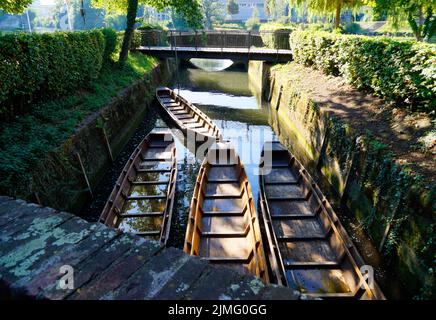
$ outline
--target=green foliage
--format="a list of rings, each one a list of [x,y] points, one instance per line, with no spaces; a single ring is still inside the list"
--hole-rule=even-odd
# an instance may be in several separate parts
[[[213,28],[219,30],[245,30],[245,25],[241,22],[222,22],[213,25]]]
[[[134,33],[134,26],[136,21],[136,17],[138,8],[138,0],[128,0],[127,16],[126,17],[127,21],[126,22],[126,28],[122,42],[119,57],[119,63],[121,66],[125,64],[129,51],[130,46],[131,48],[132,36]]]
[[[252,16],[248,19],[247,20],[245,24],[247,30],[257,31],[260,27],[260,22],[258,10],[257,8],[254,8],[252,14]]]
[[[136,29],[138,30],[164,30],[164,28],[159,24],[145,23],[143,24]]]
[[[423,246],[420,251],[425,261],[430,261],[427,268],[427,278],[423,287],[421,287],[420,292],[414,299],[419,300],[436,300],[436,267],[435,269],[436,261],[436,255],[435,251],[436,245],[436,223],[431,223],[433,224],[428,225],[424,239],[426,239]]]
[[[399,106],[422,110],[430,112],[436,109],[436,46],[419,42],[384,38],[334,34],[325,32],[294,31],[290,37],[290,45],[293,51],[293,57],[296,62],[319,69],[327,74],[340,75],[346,78],[348,82],[360,89],[366,89],[390,101],[395,102]]]
[[[362,29],[360,25],[359,24],[354,22],[350,22],[350,23],[345,24],[342,29],[342,33],[349,34],[360,34],[362,33]]]
[[[277,21],[284,21],[288,19],[288,18],[285,13],[286,13],[286,7],[288,3],[288,0],[266,0],[264,1],[265,5],[265,12],[269,18],[270,19]]]
[[[202,13],[204,18],[204,24],[205,28],[210,29],[212,29],[213,25],[219,23],[223,22],[225,14],[225,9],[222,5],[219,0],[201,0]]]
[[[117,47],[117,43],[118,39],[117,34],[115,30],[110,28],[104,28],[101,30],[105,39],[105,49],[103,55],[103,61],[108,63],[113,62],[113,55]]]
[[[272,22],[268,22],[270,23],[262,23],[259,29],[261,31],[266,31],[285,30],[292,31],[292,30],[296,29],[296,24],[286,23]]]
[[[23,13],[28,6],[34,1],[32,0],[0,0],[0,10],[4,11],[7,13],[14,14],[18,14]]]
[[[388,14],[394,25],[396,28],[403,21],[407,21],[409,24],[417,40],[421,41],[426,38],[430,39],[436,32],[436,18],[434,15],[436,8],[436,0],[375,0],[375,11],[379,13],[384,12]]]
[[[265,23],[261,24],[260,28],[260,32],[264,46],[271,48],[286,49],[290,49],[289,42],[289,35],[295,27],[291,25],[274,22],[272,23]]]
[[[10,116],[14,114],[28,112],[34,102],[62,96],[80,87],[85,87],[98,77],[103,61],[105,50],[105,37],[102,31],[94,30],[79,32],[61,32],[46,34],[26,34],[22,33],[6,34],[0,36],[0,80],[0,117]]]
[[[311,16],[320,14],[333,16],[334,14],[335,20],[335,28],[338,28],[340,24],[340,15],[343,10],[348,9],[352,9],[361,6],[364,2],[361,0],[288,0],[291,6],[306,7]]]
[[[238,14],[239,12],[239,7],[238,3],[234,0],[228,0],[227,5],[227,12],[232,15]]]
[[[13,121],[2,123],[0,133],[0,194],[5,194],[16,196],[28,194],[28,189],[32,182],[31,171],[46,160],[74,131],[78,124],[90,114],[102,108],[122,89],[126,87],[136,80],[141,79],[156,63],[156,59],[140,54],[130,54],[125,65],[122,69],[114,65],[104,65],[99,77],[92,82],[86,92],[82,90],[74,92],[63,98],[36,104],[28,113],[17,118]]]
[[[202,16],[202,12],[199,4],[197,0],[136,0],[136,3],[139,4],[154,7],[158,10],[161,11],[167,8],[171,8],[178,14],[186,21],[188,25],[194,28],[198,28],[201,26]],[[93,7],[105,9],[108,12],[114,12],[122,14],[126,14],[128,10],[128,0],[92,0]]]

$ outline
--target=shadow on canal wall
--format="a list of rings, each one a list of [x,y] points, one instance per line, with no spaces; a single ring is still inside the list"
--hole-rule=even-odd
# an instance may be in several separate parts
[[[340,211],[348,213],[348,217],[340,217],[367,263],[373,266],[386,295],[391,298],[426,297],[432,292],[434,285],[434,275],[430,267],[434,258],[434,248],[431,241],[433,224],[432,213],[432,191],[424,189],[416,182],[415,178],[402,170],[378,145],[376,141],[355,132],[351,126],[343,121],[328,115],[311,97],[310,93],[300,92],[297,85],[288,80],[279,69],[271,71],[269,66],[261,62],[251,62],[250,67],[250,76],[257,85],[262,88],[263,98],[269,101],[270,124],[280,139],[303,164],[318,181],[334,206]]]
[[[155,88],[169,81],[174,71],[174,63],[169,59],[161,62],[140,80],[133,83],[118,94],[103,108],[87,117],[70,137],[39,167],[35,168],[32,172],[35,183],[31,188],[38,193],[29,196],[30,200],[68,212],[78,213],[91,194],[88,186],[87,179],[92,190],[99,182],[105,173],[131,136],[141,121],[146,115],[155,95]],[[86,172],[86,177],[82,171]]]

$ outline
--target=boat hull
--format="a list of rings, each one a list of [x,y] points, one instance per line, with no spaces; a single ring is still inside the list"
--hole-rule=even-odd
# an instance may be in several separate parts
[[[385,299],[375,281],[365,281],[362,268],[364,263],[328,201],[310,175],[297,159],[285,148],[278,142],[266,142],[261,155],[260,180],[260,204],[265,232],[267,252],[271,278],[276,283],[291,287],[313,297],[326,299],[333,298]]]
[[[133,152],[120,175],[100,217],[100,221],[110,227],[114,227],[126,232],[133,233],[154,240],[160,240],[163,244],[167,242],[170,230],[172,214],[174,203],[177,174],[176,149],[173,136],[169,129],[156,129],[149,133]]]
[[[265,282],[269,281],[258,218],[254,204],[250,186],[241,160],[229,143],[217,143],[211,147],[200,169],[191,203],[184,248],[185,253],[203,257],[212,263],[235,269],[243,273],[248,273],[259,277]]]
[[[169,88],[165,87],[160,87],[156,89],[156,96],[159,103],[162,108],[176,126],[181,130],[182,130],[185,136],[196,144],[205,143],[209,143],[211,144],[222,139],[221,131],[208,116],[195,106]]]

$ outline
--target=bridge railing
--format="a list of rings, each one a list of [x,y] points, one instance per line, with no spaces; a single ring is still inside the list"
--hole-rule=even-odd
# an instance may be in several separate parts
[[[178,47],[205,48],[243,48],[248,49],[254,47],[267,47],[273,49],[289,49],[289,37],[290,31],[286,30],[264,31],[249,31],[227,30],[206,30],[190,31],[168,30],[139,30],[142,48],[143,47]]]

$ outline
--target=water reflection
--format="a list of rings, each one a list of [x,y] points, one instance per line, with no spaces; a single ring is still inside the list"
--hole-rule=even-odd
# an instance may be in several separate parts
[[[179,80],[182,87],[189,88],[193,90],[207,92],[218,92],[241,96],[251,96],[252,94],[247,84],[248,82],[248,77],[247,72],[243,71],[208,72],[200,69],[195,69],[187,68],[179,71]]]
[[[258,109],[258,104],[256,98],[253,96],[236,96],[218,92],[197,91],[193,91],[188,89],[180,89],[180,95],[198,106],[205,105],[213,105],[222,107],[244,109]]]
[[[207,72],[203,70],[186,68],[181,70],[178,78],[179,82],[173,83],[172,88],[179,89],[180,95],[196,105],[209,116],[222,131],[224,139],[229,140],[234,146],[244,164],[248,179],[250,183],[255,204],[257,207],[259,188],[258,168],[264,141],[276,140],[274,132],[268,124],[268,110],[264,108],[259,94],[254,94],[250,85],[247,71],[235,71]],[[177,185],[175,212],[169,241],[171,245],[182,248],[184,239],[191,198],[201,163],[201,159],[195,157],[194,150],[189,150],[184,144],[184,137],[176,134],[177,159],[179,171]],[[167,121],[168,126],[174,126],[171,122]]]
[[[228,59],[209,59],[193,58],[189,60],[192,64],[201,69],[208,71],[221,71],[226,69],[233,65],[233,61]]]

